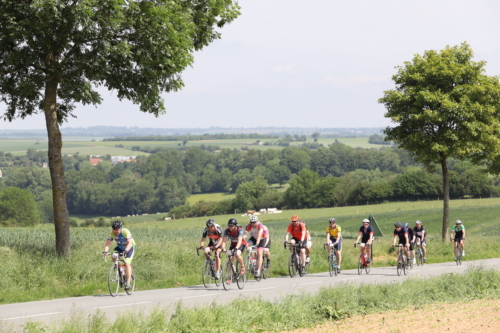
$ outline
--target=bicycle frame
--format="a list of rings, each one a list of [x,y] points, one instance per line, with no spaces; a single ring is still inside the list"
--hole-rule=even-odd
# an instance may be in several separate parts
[[[367,253],[366,251],[368,247],[371,247],[371,244],[363,243],[356,243],[361,245],[360,256],[359,255],[358,264],[358,274],[361,275],[363,269],[365,270],[366,274],[369,274],[371,267],[371,262],[367,262]]]

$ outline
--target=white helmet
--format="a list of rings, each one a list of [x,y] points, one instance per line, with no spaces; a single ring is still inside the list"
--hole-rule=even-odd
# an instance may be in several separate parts
[[[365,223],[369,223],[371,222],[367,219],[365,219],[361,222]]]
[[[254,215],[251,215],[250,218],[250,222],[253,223],[258,221],[258,217]]]

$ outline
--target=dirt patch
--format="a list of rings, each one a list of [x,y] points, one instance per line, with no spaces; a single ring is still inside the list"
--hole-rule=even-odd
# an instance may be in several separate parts
[[[425,306],[421,309],[406,309],[402,311],[391,311],[361,316],[356,316],[346,319],[334,322],[329,322],[310,329],[300,329],[292,331],[286,331],[286,333],[318,333],[322,332],[377,333],[439,333],[443,332],[468,333],[478,332],[483,333],[496,333],[500,332],[500,300],[480,300],[469,303],[429,305]]]

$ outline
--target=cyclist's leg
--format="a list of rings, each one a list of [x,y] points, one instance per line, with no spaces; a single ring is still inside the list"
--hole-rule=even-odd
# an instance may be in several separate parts
[[[271,239],[272,238],[268,237],[268,241],[264,250],[266,254],[266,258],[267,260],[266,265],[269,266],[270,264],[271,255],[270,252],[271,243]]]
[[[126,253],[125,264],[126,278],[126,282],[130,282],[132,272],[131,265],[132,260],[134,256],[135,248],[135,246],[134,246],[127,252]]]
[[[337,245],[335,245],[334,249],[336,252],[338,266],[340,267],[342,259],[341,250],[342,252],[342,239],[339,239]]]
[[[454,257],[456,261],[457,255],[457,249],[458,243],[457,239],[454,239],[453,243],[454,245]]]
[[[423,250],[423,256],[425,260],[426,257],[426,244],[425,242],[421,242],[422,252]]]
[[[218,273],[219,272],[220,272],[221,261],[220,254],[222,250],[223,249],[219,248],[215,250],[216,269]]]
[[[262,267],[262,259],[264,248],[259,246],[257,249],[257,271],[260,271]]]
[[[462,256],[464,256],[465,249],[464,246],[464,242],[463,237],[460,241],[462,253]]]
[[[244,251],[245,247],[246,246],[242,244],[239,249],[236,249],[236,248],[232,251],[236,251],[235,253],[237,261],[238,261],[242,270],[241,274],[245,274],[245,269],[243,257],[242,255]]]

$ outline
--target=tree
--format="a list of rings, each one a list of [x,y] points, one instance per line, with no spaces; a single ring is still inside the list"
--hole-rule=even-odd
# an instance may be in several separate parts
[[[316,132],[315,132],[311,134],[311,136],[314,140],[314,142],[318,142],[317,141],[320,136],[320,133]]]
[[[13,224],[17,226],[32,226],[39,223],[40,219],[37,206],[32,194],[26,190],[14,187],[10,187],[0,192],[0,218],[1,224],[7,224],[5,225]]]
[[[500,103],[500,85],[497,77],[490,77],[484,74],[485,61],[473,62],[473,50],[464,42],[461,46],[447,47],[440,51],[425,51],[423,55],[415,55],[412,61],[398,67],[398,72],[392,77],[397,87],[393,90],[385,91],[384,97],[378,100],[388,109],[384,117],[390,118],[397,126],[385,128],[386,140],[394,141],[409,152],[416,160],[431,170],[438,164],[442,168],[443,206],[442,239],[446,240],[448,236],[449,202],[449,175],[447,161],[450,156],[460,160],[471,159],[475,164],[487,163],[500,155],[500,123],[499,119]]]
[[[1,0],[0,31],[0,99],[7,107],[3,117],[10,121],[18,117],[22,118],[41,111],[45,114],[49,148],[48,153],[53,191],[54,214],[56,237],[56,253],[61,256],[70,256],[70,241],[64,172],[61,152],[62,144],[60,125],[64,120],[73,115],[74,103],[98,105],[102,100],[95,87],[103,86],[115,91],[118,99],[128,99],[139,105],[141,111],[158,115],[166,111],[160,93],[178,91],[183,85],[180,73],[193,63],[193,53],[221,37],[217,29],[239,16],[239,6],[232,0],[189,1],[145,0],[135,1],[113,0],[47,0],[33,1]]]
[[[236,191],[235,206],[242,210],[253,209],[258,209],[257,204],[260,197],[267,193],[268,189],[268,185],[266,180],[261,175],[255,179],[249,182],[245,182],[239,185],[238,189]]]

